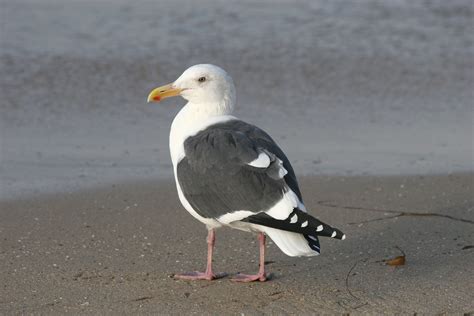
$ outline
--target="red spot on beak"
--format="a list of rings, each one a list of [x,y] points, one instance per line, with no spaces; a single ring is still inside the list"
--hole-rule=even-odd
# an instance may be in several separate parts
[[[161,97],[160,96],[157,96],[153,97],[153,100],[158,101],[162,100],[161,99]]]

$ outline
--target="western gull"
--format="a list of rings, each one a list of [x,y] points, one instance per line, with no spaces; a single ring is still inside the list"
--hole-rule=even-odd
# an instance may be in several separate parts
[[[264,265],[265,235],[269,236],[280,249],[288,256],[314,256],[320,253],[319,235],[345,240],[345,235],[339,230],[320,221],[307,213],[293,168],[285,154],[271,137],[261,129],[232,116],[236,100],[235,87],[232,78],[222,69],[212,64],[199,64],[189,68],[173,83],[159,87],[151,91],[148,97],[148,102],[157,102],[173,96],[180,96],[188,101],[173,120],[170,133],[170,151],[179,199],[186,210],[197,219],[206,225],[208,232],[207,242],[208,246],[207,269],[203,272],[195,272],[176,274],[174,278],[192,280],[200,279],[211,280],[225,276],[225,273],[214,273],[212,269],[212,255],[215,242],[215,229],[224,226],[251,232],[257,232],[260,249],[259,272],[254,275],[239,274],[232,280],[245,282],[254,281],[265,281],[267,277]]]

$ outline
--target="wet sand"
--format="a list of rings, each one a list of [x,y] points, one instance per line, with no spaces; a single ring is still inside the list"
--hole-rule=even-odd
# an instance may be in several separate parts
[[[473,174],[455,174],[442,176],[352,177],[323,176],[302,178],[301,184],[308,209],[323,220],[342,229],[349,237],[344,241],[322,238],[322,255],[311,258],[293,258],[285,256],[273,243],[268,243],[267,268],[274,275],[267,283],[235,284],[227,278],[216,281],[186,282],[169,278],[172,273],[204,268],[206,247],[204,226],[192,218],[180,205],[172,181],[152,181],[121,184],[69,194],[61,194],[40,198],[5,201],[0,204],[1,267],[0,314],[34,313],[39,314],[118,314],[148,313],[171,314],[242,314],[387,313],[426,313],[430,314],[473,312],[474,276],[474,209]],[[214,261],[216,271],[253,273],[257,268],[257,252],[256,235],[223,228],[217,232],[217,248]],[[402,250],[406,255],[406,266],[389,267],[380,261],[401,255]]]
[[[258,2],[209,0],[201,1],[198,7],[185,0],[161,1],[96,0],[90,1],[27,0],[0,0],[2,23],[0,41],[0,72],[8,74],[0,77],[0,134],[1,138],[0,199],[56,192],[66,193],[94,186],[126,181],[171,177],[168,138],[171,121],[184,102],[178,99],[168,100],[158,105],[146,105],[146,97],[152,88],[176,79],[188,66],[198,63],[213,63],[226,69],[235,81],[237,90],[236,116],[265,129],[287,152],[297,174],[356,175],[425,174],[473,171],[473,137],[472,108],[474,77],[474,47],[471,34],[474,9],[470,0],[416,2],[403,0],[374,3],[370,0],[359,0],[356,5],[348,5],[346,0],[312,1],[267,0]]]

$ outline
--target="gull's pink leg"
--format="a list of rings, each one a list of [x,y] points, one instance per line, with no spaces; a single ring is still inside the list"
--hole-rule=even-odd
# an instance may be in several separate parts
[[[237,274],[232,280],[232,281],[241,282],[246,282],[259,281],[263,282],[267,280],[265,270],[265,263],[264,259],[265,253],[265,233],[261,232],[258,237],[259,241],[260,255],[259,272],[257,274],[253,275],[241,274]]]
[[[212,260],[213,250],[215,242],[215,232],[213,228],[208,231],[207,244],[208,242],[208,247],[207,264],[205,272],[191,272],[180,274],[175,274],[173,277],[177,279],[190,280],[211,280],[221,278],[226,276],[228,274],[224,273],[214,274],[212,270]]]

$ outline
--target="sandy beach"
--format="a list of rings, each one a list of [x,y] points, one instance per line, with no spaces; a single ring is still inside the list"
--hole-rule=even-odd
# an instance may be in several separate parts
[[[317,258],[288,258],[272,243],[268,244],[267,269],[274,275],[268,283],[236,284],[225,278],[217,281],[185,282],[169,278],[172,273],[204,268],[206,229],[181,208],[172,182],[137,182],[70,194],[1,203],[1,231],[2,241],[0,277],[0,314],[133,314],[140,313],[179,314],[258,314],[422,313],[433,314],[473,312],[474,224],[473,174],[446,176],[348,177],[323,176],[303,178],[301,182],[306,203],[312,214],[343,229],[348,237],[345,241],[322,239],[322,254]],[[257,236],[223,228],[218,233],[215,268],[233,274],[240,272],[252,272],[257,269]],[[392,268],[381,261],[401,255],[402,250],[406,255],[406,265]]]
[[[58,0],[0,0],[0,310],[0,314],[213,314],[250,315],[273,314],[414,314],[474,313],[474,183],[473,90],[474,83],[473,4],[468,0],[438,1],[302,1],[276,0],[230,2],[217,0],[192,1]],[[169,125],[185,101],[176,99],[152,106],[145,103],[150,89],[173,80],[190,65],[210,62],[225,68],[235,80],[238,98],[236,115],[267,130],[288,155],[298,177],[307,208],[320,219],[342,229],[349,237],[344,241],[322,239],[322,256],[310,258],[289,258],[269,241],[266,269],[274,274],[268,283],[234,284],[227,278],[213,282],[187,282],[171,279],[173,273],[204,268],[206,229],[180,206],[174,184],[168,146]],[[217,232],[216,269],[232,274],[257,270],[257,241],[254,235],[226,229]],[[383,262],[405,253],[406,265],[393,267]]]

